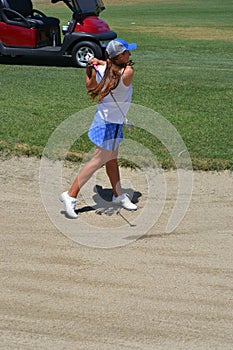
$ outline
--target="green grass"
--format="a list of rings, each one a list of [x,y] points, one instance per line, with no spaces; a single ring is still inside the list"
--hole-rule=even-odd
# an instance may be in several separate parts
[[[185,142],[193,162],[194,169],[212,170],[233,169],[233,58],[233,27],[232,23],[233,7],[231,0],[216,1],[184,0],[183,1],[127,4],[123,6],[109,5],[101,17],[109,23],[112,30],[116,31],[119,37],[138,43],[138,49],[131,55],[135,63],[135,73],[133,102],[152,109],[164,117],[175,126]],[[49,137],[60,123],[74,113],[91,105],[85,90],[85,71],[71,66],[55,66],[49,61],[42,66],[28,60],[29,64],[0,64],[1,113],[0,148],[2,154],[33,154],[40,156]],[[131,132],[125,131],[125,136],[139,141],[155,153],[162,166],[168,168],[174,165],[167,151],[158,140],[139,128]],[[63,6],[39,7],[48,14],[59,17],[64,25],[69,19],[71,13]],[[80,155],[88,152],[91,145],[86,136],[72,147],[72,151]]]

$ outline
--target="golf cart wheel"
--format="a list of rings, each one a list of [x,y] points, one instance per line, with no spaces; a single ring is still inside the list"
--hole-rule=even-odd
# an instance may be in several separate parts
[[[88,57],[95,57],[101,59],[102,57],[102,51],[100,46],[93,42],[84,41],[75,45],[72,51],[72,58],[74,62],[77,66],[82,68],[86,67],[86,65],[88,61]]]

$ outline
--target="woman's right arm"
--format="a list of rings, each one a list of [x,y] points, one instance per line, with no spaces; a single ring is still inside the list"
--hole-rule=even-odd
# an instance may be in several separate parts
[[[87,65],[86,70],[86,84],[87,90],[91,90],[95,88],[98,84],[96,80],[96,74],[97,74],[95,69],[94,66],[103,65],[107,64],[106,63],[105,61],[98,59],[94,57],[89,61],[90,65]]]

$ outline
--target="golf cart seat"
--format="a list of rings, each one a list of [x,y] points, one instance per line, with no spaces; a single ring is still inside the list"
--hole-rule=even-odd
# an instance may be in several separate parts
[[[59,23],[60,23],[59,19],[52,17],[48,17],[40,11],[33,9],[33,6],[31,0],[0,0],[0,20],[9,24],[25,27],[31,28],[52,27],[59,27]]]

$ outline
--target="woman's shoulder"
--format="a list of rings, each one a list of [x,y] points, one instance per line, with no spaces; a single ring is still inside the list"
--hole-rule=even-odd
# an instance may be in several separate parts
[[[127,65],[124,69],[124,73],[131,74],[135,73],[134,72],[134,70],[132,66]]]
[[[132,83],[134,72],[133,68],[130,66],[126,66],[122,75],[122,80],[124,84],[124,85],[128,86]]]

